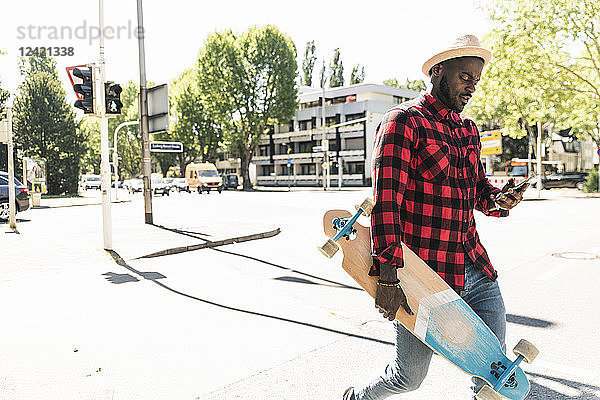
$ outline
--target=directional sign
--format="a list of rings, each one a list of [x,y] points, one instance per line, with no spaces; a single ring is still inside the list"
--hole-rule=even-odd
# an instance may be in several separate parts
[[[150,152],[183,152],[183,144],[180,142],[173,142],[155,141],[151,141],[150,144]]]
[[[482,146],[481,155],[485,155],[502,154],[502,143],[500,130],[495,130],[493,131],[489,131],[481,132],[480,135],[481,144]]]

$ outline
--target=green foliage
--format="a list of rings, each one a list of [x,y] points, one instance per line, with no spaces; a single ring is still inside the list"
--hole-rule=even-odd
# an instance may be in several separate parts
[[[320,73],[320,80],[319,82],[320,86],[318,87],[323,88],[324,88],[326,84],[327,81],[326,68],[325,60],[323,59],[321,68]]]
[[[584,185],[584,191],[589,192],[598,192],[599,190],[599,180],[598,182],[599,176],[598,171],[597,169],[593,169],[589,171],[589,174],[586,181]]]
[[[484,72],[476,94],[468,111],[473,118],[481,122],[495,121],[503,123],[505,133],[513,137],[521,137],[529,133],[526,127],[538,121],[551,122],[558,128],[563,129],[571,127],[579,137],[589,135],[596,143],[600,144],[598,128],[600,121],[600,22],[598,18],[600,7],[597,2],[586,0],[550,0],[543,2],[535,0],[493,0],[488,9],[491,18],[495,23],[495,28],[482,42],[492,50],[494,57],[489,66]]]
[[[426,85],[424,81],[420,79],[414,80],[406,79],[405,83],[400,83],[399,79],[393,78],[388,79],[383,81],[384,85],[413,90],[419,92],[426,90]]]
[[[247,32],[237,36],[230,30],[218,32],[208,37],[200,53],[198,60],[198,87],[205,99],[203,103],[209,115],[220,124],[226,133],[224,141],[230,153],[241,158],[241,168],[244,181],[244,188],[250,188],[249,165],[253,154],[269,126],[277,123],[289,121],[294,114],[297,104],[295,80],[297,75],[296,50],[292,40],[273,26],[268,25],[261,27],[253,27]]]
[[[358,64],[353,67],[351,74],[350,81],[350,85],[355,84],[363,83],[365,78],[365,69],[363,65]]]
[[[344,82],[343,71],[344,73],[343,63],[340,57],[340,52],[337,47],[334,51],[334,55],[330,65],[330,70],[329,83],[331,88],[344,86]]]
[[[303,73],[303,78],[302,83],[307,86],[312,86],[312,77],[316,60],[315,51],[316,53],[316,48],[314,40],[306,43],[306,45],[302,67]]]
[[[141,174],[141,136],[139,132],[139,124],[122,127],[118,133],[117,142],[118,155],[122,159],[119,163],[119,176],[120,180],[138,176]],[[99,173],[101,155],[100,142],[100,126],[99,121],[95,118],[84,118],[81,124],[82,135],[87,138],[87,142],[89,146],[82,162],[82,167],[85,172],[90,173]],[[122,86],[121,99],[123,106],[121,114],[109,119],[108,129],[109,137],[109,143],[113,142],[115,129],[123,122],[134,121],[138,121],[138,101],[139,85],[133,81],[129,81]]]
[[[184,152],[177,155],[178,162],[182,171],[188,163],[196,161],[216,161],[217,155],[224,133],[224,124],[220,122],[225,118],[219,118],[220,112],[218,105],[210,102],[209,98],[202,93],[199,87],[199,76],[197,68],[190,68],[185,71],[172,83],[170,91],[173,114],[178,114],[178,120],[168,133],[168,140],[179,141],[184,144]],[[169,155],[171,160],[175,161],[174,155]]]
[[[58,73],[56,67],[56,61],[51,57],[40,55],[41,56],[20,57],[19,66],[20,74],[23,76],[27,76],[32,74],[36,72],[46,72],[53,75],[58,79]]]
[[[86,151],[85,135],[79,130],[75,120],[75,116],[71,108],[65,101],[65,93],[56,75],[45,70],[39,71],[32,67],[27,74],[19,89],[19,93],[14,104],[14,118],[13,123],[14,137],[16,145],[23,150],[25,156],[43,157],[47,160],[47,186],[49,194],[76,193],[81,161]]]

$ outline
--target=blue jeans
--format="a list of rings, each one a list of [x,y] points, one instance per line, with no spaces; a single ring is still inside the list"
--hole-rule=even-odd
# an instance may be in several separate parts
[[[394,321],[396,332],[396,359],[386,367],[383,373],[364,388],[354,388],[354,395],[349,399],[360,400],[375,400],[384,399],[395,394],[399,394],[415,390],[420,386],[427,373],[433,352],[416,337],[399,323]],[[480,317],[494,333],[498,337],[504,352],[506,348],[505,339],[506,325],[505,308],[501,293],[497,282],[491,280],[469,262],[465,263],[465,283],[464,290],[460,292],[460,296]],[[475,394],[483,385],[484,381],[478,378],[473,378],[473,384],[472,388]]]

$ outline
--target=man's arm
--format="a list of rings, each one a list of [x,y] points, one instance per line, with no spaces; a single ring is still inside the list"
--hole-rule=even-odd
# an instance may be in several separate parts
[[[385,318],[393,320],[400,305],[407,313],[412,314],[402,290],[398,282],[396,269],[403,267],[402,232],[399,209],[408,179],[408,173],[414,145],[414,132],[406,123],[406,111],[395,111],[386,115],[376,134],[376,145],[374,153],[373,172],[374,198],[375,204],[371,214],[371,231],[373,242],[373,252],[379,269],[378,273],[380,277],[377,290],[375,305]]]

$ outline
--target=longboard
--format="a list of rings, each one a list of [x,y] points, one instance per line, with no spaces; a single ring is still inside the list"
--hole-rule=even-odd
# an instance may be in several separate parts
[[[491,386],[484,386],[476,395],[479,400],[492,400],[501,399],[500,395],[513,400],[523,400],[530,391],[530,383],[519,365],[523,359],[531,363],[539,351],[530,343],[522,339],[513,351],[518,358],[513,362],[505,355],[497,338],[481,319],[447,283],[408,247],[402,242],[404,256],[404,267],[398,270],[398,278],[414,315],[409,315],[400,307],[395,318],[412,333],[435,352],[466,373],[483,379]],[[331,258],[340,246],[343,253],[342,267],[371,297],[375,297],[378,277],[369,276],[368,272],[372,265],[370,229],[355,222],[360,215],[369,216],[373,205],[371,199],[367,200],[357,207],[358,211],[353,215],[345,210],[328,210],[323,217],[324,232],[330,239],[320,249],[322,253]]]

